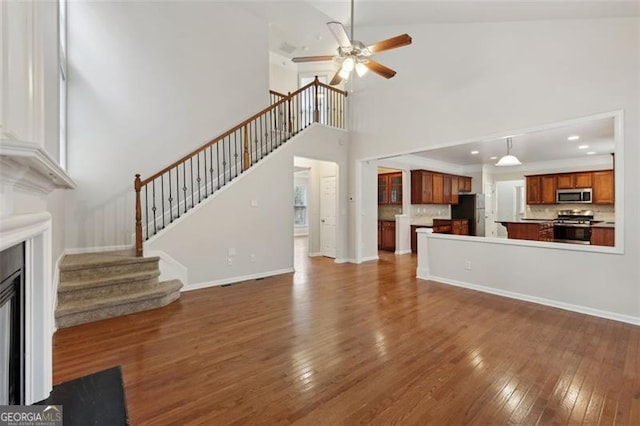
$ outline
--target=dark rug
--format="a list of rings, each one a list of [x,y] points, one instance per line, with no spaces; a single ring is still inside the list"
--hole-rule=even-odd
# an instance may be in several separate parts
[[[38,403],[35,405],[63,405],[63,422],[65,426],[81,425],[112,426],[129,424],[126,406],[121,367],[117,366],[106,370],[95,373],[54,386],[49,398]]]

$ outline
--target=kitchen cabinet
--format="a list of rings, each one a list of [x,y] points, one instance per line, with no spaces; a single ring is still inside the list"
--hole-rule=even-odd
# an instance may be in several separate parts
[[[458,179],[458,192],[471,192],[472,190],[472,179],[471,177],[459,176]]]
[[[383,250],[394,251],[396,247],[395,242],[396,226],[395,221],[379,221],[379,249]]]
[[[591,230],[591,238],[590,243],[591,245],[610,246],[615,246],[615,228],[611,227],[600,227],[594,226]]]
[[[469,235],[469,225],[467,219],[433,219],[433,233],[442,233],[458,235]]]
[[[556,175],[537,175],[535,176],[526,176],[526,188],[527,204],[556,204]]]
[[[554,233],[553,222],[549,221],[550,222],[534,222],[530,223],[512,222],[500,222],[507,228],[508,238],[511,239],[519,239],[537,241],[554,241]]]
[[[378,174],[378,205],[402,205],[402,172],[396,172],[394,173]]]
[[[541,176],[526,176],[526,192],[527,204],[541,204],[541,195],[540,186]]]
[[[556,181],[557,189],[567,189],[592,188],[592,172],[579,172],[577,173],[565,173],[556,175]]]
[[[434,172],[423,170],[411,170],[411,204],[458,204],[460,192],[471,191],[471,178]],[[465,185],[461,190],[462,185]]]
[[[457,176],[452,176],[451,179],[451,204],[456,205],[459,203],[459,177]]]
[[[614,204],[614,177],[613,170],[604,170],[602,171],[596,171],[592,173],[593,204]]]
[[[411,238],[411,249],[412,253],[417,253],[417,235],[416,231],[417,229],[422,227],[423,226],[416,225],[412,225],[410,226]]]
[[[433,173],[425,170],[411,170],[411,204],[433,204]]]
[[[433,204],[444,204],[444,175],[437,173],[433,173]]]

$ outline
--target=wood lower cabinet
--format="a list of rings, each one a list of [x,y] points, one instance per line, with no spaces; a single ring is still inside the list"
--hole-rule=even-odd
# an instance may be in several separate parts
[[[381,250],[395,251],[396,247],[395,240],[396,242],[396,226],[395,221],[379,221],[379,229],[378,233],[379,237],[378,244],[378,248]]]
[[[517,239],[537,241],[554,241],[554,233],[553,222],[538,222],[530,223],[508,222],[501,222],[507,228],[508,238],[511,239]]]
[[[433,219],[433,233],[442,233],[458,235],[469,235],[469,225],[467,219]]]
[[[603,171],[597,171],[592,173],[593,189],[593,204],[614,204],[614,177],[613,170],[605,170]]]
[[[411,238],[411,249],[412,253],[417,253],[417,235],[416,231],[418,228],[422,228],[423,226],[416,225],[412,225],[410,226]]]
[[[591,232],[591,239],[590,241],[591,245],[610,246],[615,246],[615,228],[609,227],[592,227]]]

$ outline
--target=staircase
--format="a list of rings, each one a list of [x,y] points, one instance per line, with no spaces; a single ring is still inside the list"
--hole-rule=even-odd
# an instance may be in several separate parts
[[[161,307],[179,299],[182,283],[178,280],[159,282],[160,271],[158,267],[159,257],[136,257],[129,253],[115,252],[98,253],[66,255],[60,265],[60,280],[58,288],[58,304],[55,315],[58,327],[62,328]]]
[[[58,304],[55,315],[58,327],[62,328],[164,306],[178,299],[183,284],[178,280],[159,282],[158,257],[143,258],[143,242],[170,226],[172,222],[182,216],[296,135],[314,123],[340,128],[345,126],[345,100],[348,93],[319,82],[317,77],[313,82],[287,95],[270,91],[271,105],[258,113],[146,179],[137,174],[134,182],[135,196],[135,253],[110,252],[72,255],[66,255],[60,265],[60,279],[58,289]]]

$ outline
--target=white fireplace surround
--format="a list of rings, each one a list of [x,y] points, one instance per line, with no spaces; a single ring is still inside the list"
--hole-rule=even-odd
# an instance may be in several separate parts
[[[0,219],[0,251],[25,241],[25,404],[32,404],[48,397],[52,388],[52,338],[55,326],[53,301],[51,253],[51,215],[47,212],[17,215]]]

